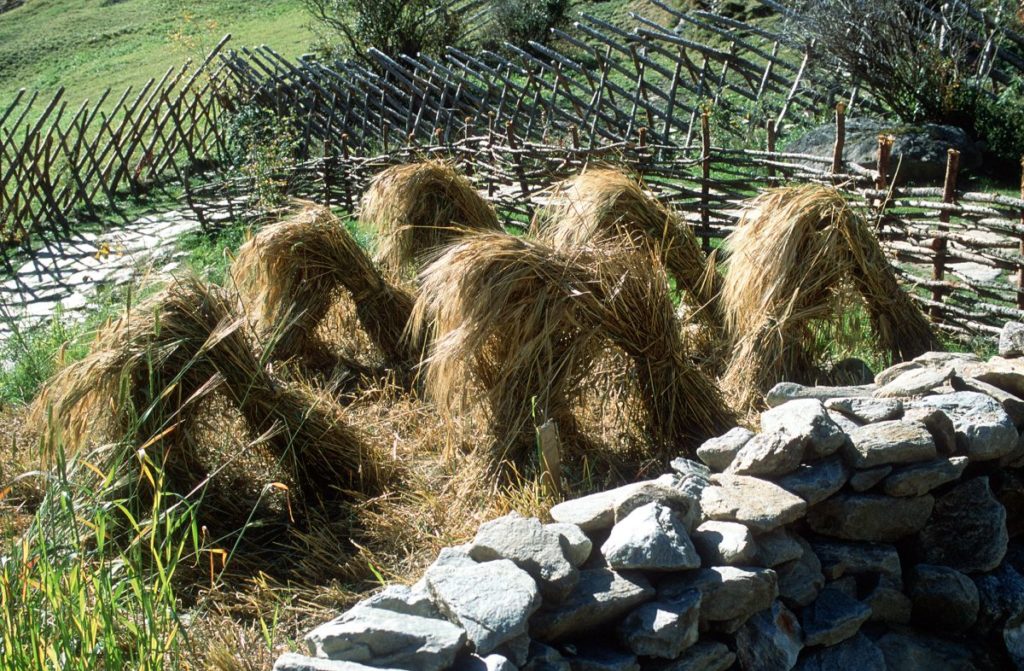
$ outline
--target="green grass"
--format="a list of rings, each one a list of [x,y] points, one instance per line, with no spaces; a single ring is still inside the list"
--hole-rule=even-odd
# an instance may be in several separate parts
[[[30,0],[22,7],[0,15],[0,109],[6,106],[19,88],[37,89],[47,95],[63,85],[74,108],[81,99],[95,100],[107,86],[117,95],[127,86],[139,87],[150,77],[160,78],[168,67],[179,65],[189,58],[201,58],[224,34],[231,33],[234,48],[266,43],[290,58],[307,51],[313,38],[301,0],[276,0],[261,2],[242,0]]]
[[[114,476],[116,465],[94,478],[84,476],[84,463],[65,463],[61,457],[48,483],[46,497],[25,537],[8,539],[3,552],[7,559],[0,568],[0,667],[8,671],[123,669],[157,670],[180,667],[179,652],[188,641],[179,615],[181,604],[173,579],[185,560],[201,557],[200,535],[193,515],[195,503],[163,495],[159,465],[148,461],[144,452],[139,464],[154,477],[156,492],[149,507],[142,509],[117,492],[125,487]]]

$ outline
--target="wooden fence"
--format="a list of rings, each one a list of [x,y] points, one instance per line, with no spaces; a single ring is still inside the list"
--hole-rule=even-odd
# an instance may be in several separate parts
[[[94,101],[85,101],[74,108],[61,89],[45,103],[38,92],[20,91],[6,107],[0,107],[0,261],[10,273],[14,260],[45,243],[69,236],[73,220],[99,218],[101,212],[116,206],[127,195],[137,195],[158,180],[170,176],[181,181],[187,172],[217,161],[223,154],[220,84],[211,67],[228,38],[223,39],[198,68],[189,64],[169,69],[160,80],[151,79],[137,91],[129,87],[114,100],[109,89]]]
[[[30,126],[24,122],[34,100],[16,100],[0,117],[0,249],[26,254],[39,240],[59,237],[71,211],[87,211],[115,202],[120,192],[161,176],[185,177],[190,166],[220,162],[226,155],[226,120],[240,110],[254,107],[272,111],[298,140],[296,165],[277,176],[294,191],[354,211],[370,177],[385,166],[422,157],[444,157],[456,163],[501,210],[510,226],[524,226],[552,183],[597,162],[621,165],[639,174],[658,196],[681,211],[708,249],[733,229],[742,201],[767,187],[806,180],[833,184],[865,209],[913,294],[941,327],[960,334],[993,333],[1006,318],[1024,319],[1024,256],[1024,200],[956,189],[955,168],[943,186],[894,189],[884,151],[877,167],[845,165],[840,146],[831,158],[776,152],[775,142],[798,120],[830,118],[835,108],[840,137],[846,114],[871,115],[879,109],[873,101],[815,75],[813,46],[707,12],[681,12],[652,0],[663,13],[660,22],[638,15],[630,32],[586,16],[571,31],[559,32],[559,50],[536,43],[504,54],[449,50],[443,58],[391,58],[371,50],[368,63],[288,60],[267,47],[226,52],[223,41],[197,70],[177,69],[132,97],[126,92],[109,113],[101,104],[85,105],[68,121],[59,95]],[[200,215],[211,202],[253,187],[238,174],[185,194]],[[695,40],[686,25],[715,39]],[[979,279],[978,268],[988,269],[990,276]]]

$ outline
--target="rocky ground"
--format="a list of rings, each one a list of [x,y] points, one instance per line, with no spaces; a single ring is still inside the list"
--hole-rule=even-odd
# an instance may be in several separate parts
[[[1024,439],[1024,325],[1009,325],[998,356],[986,361],[969,354],[931,353],[881,372],[873,384],[854,387],[776,386],[756,432],[740,426],[702,445],[696,453],[702,463],[679,457],[662,477],[560,503],[549,510],[553,523],[512,514],[483,524],[470,544],[445,549],[414,586],[390,586],[306,635],[307,653],[287,653],[277,660],[276,671],[403,669],[659,670],[894,669],[946,670],[1024,668],[1024,545],[1016,539],[1024,524]]]
[[[96,309],[95,300],[101,288],[126,285],[147,277],[166,275],[174,271],[186,252],[174,244],[181,236],[201,230],[200,222],[189,211],[172,210],[143,216],[122,227],[102,233],[80,233],[67,240],[47,244],[35,254],[33,259],[17,268],[15,274],[0,283],[0,349],[16,329],[22,332],[47,321],[60,309],[63,318],[71,322],[80,321],[90,311]],[[229,218],[228,210],[212,208],[209,217],[212,223],[218,223]]]

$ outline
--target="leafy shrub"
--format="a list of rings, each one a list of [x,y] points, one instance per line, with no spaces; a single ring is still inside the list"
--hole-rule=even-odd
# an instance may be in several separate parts
[[[284,201],[288,193],[292,168],[299,156],[300,135],[291,119],[279,115],[268,109],[255,105],[248,105],[242,107],[229,121],[227,133],[228,158],[250,181],[258,205],[267,208],[279,205]]]
[[[551,29],[561,24],[565,19],[570,4],[569,0],[493,0],[489,3],[486,39],[498,43],[507,42],[520,46],[525,45],[530,41],[546,43]]]
[[[307,9],[312,15],[321,35],[321,50],[333,55],[365,59],[365,52],[371,46],[394,58],[401,55],[414,56],[421,52],[433,56],[440,55],[446,46],[457,42],[462,30],[460,17],[448,9],[446,4],[430,0],[304,0]]]
[[[814,41],[819,66],[861,85],[905,123],[931,122],[951,124],[964,128],[986,142],[990,151],[1001,158],[1018,158],[1024,149],[1024,134],[1021,81],[996,94],[993,85],[996,49],[1013,47],[1004,42],[1002,27],[1018,22],[1015,5],[1009,0],[992,0],[972,3],[956,0],[938,5],[910,0],[879,2],[872,0],[809,0],[797,4],[792,20],[806,39]],[[971,18],[971,11],[984,10],[988,21],[985,26]]]
[[[975,106],[973,120],[975,133],[986,141],[990,153],[1001,161],[1017,163],[1024,154],[1024,81],[1018,78],[996,96],[988,96],[980,98]],[[1013,174],[1017,173],[1014,165]]]

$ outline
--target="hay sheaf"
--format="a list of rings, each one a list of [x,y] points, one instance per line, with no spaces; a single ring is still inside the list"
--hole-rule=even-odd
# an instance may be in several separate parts
[[[588,248],[565,254],[543,244],[503,235],[477,235],[453,246],[420,273],[421,291],[410,327],[431,343],[425,363],[427,391],[449,415],[464,412],[474,391],[466,388],[469,382],[483,395],[496,443],[495,461],[521,461],[532,444],[534,427],[552,418],[564,429],[574,427],[573,407],[583,392],[598,354],[609,345],[620,348],[633,362],[649,434],[658,446],[679,441],[691,443],[728,426],[732,418],[714,384],[686,361],[665,280],[652,270],[661,266],[651,255],[627,248]]]
[[[732,395],[736,408],[753,409],[769,386],[781,380],[814,381],[821,355],[821,343],[835,338],[838,319],[859,293],[871,318],[877,347],[899,361],[939,346],[925,318],[906,293],[901,290],[872,232],[836,190],[826,187],[813,185],[772,190],[754,199],[742,215],[734,233],[726,241],[730,256],[722,294],[727,329],[734,352],[723,379],[723,387]]]
[[[122,451],[109,451],[110,467],[128,463],[128,456],[142,448],[153,461],[164,465],[172,481],[195,482],[200,459],[182,438],[190,410],[215,389],[228,396],[246,419],[253,435],[260,436],[282,463],[288,464],[304,483],[375,492],[388,478],[387,467],[345,422],[339,405],[304,384],[273,379],[253,350],[251,339],[245,331],[245,320],[233,313],[237,300],[224,291],[190,278],[172,281],[168,288],[132,310],[100,332],[90,354],[62,370],[47,386],[34,404],[32,418],[53,434],[51,445],[58,440],[75,451],[88,443],[109,442]]]
[[[390,167],[374,177],[362,200],[359,215],[360,221],[379,236],[375,261],[394,276],[400,277],[425,255],[446,245],[469,231],[498,232],[502,230],[494,210],[477,192],[465,177],[448,164],[440,161],[427,161]]]
[[[408,367],[416,360],[419,347],[402,337],[414,302],[407,291],[386,281],[343,224],[327,208],[305,203],[298,212],[284,221],[266,227],[242,246],[231,268],[231,273],[262,339],[272,345],[274,357],[314,356],[324,347],[315,333],[342,290],[346,290],[355,306],[361,324],[390,365]]]
[[[617,244],[649,245],[658,250],[668,271],[693,304],[696,314],[714,329],[722,327],[718,299],[721,288],[721,278],[715,270],[714,261],[706,257],[690,227],[676,214],[643,189],[640,183],[619,170],[607,167],[587,170],[556,185],[552,190],[550,202],[538,215],[534,223],[534,232],[557,249],[566,250],[611,241]]]

